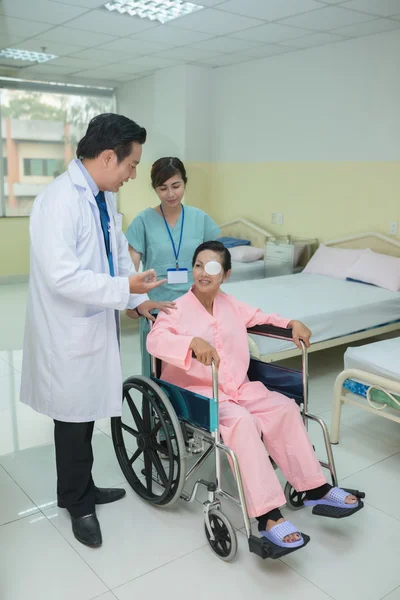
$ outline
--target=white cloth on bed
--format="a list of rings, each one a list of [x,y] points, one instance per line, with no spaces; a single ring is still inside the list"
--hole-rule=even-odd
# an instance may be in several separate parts
[[[400,379],[400,337],[398,337],[356,347],[349,347],[346,351],[344,357],[344,363],[345,369],[358,369],[384,377],[399,381]]]
[[[277,312],[284,316],[303,321],[313,332],[312,342],[319,342],[400,320],[400,293],[360,283],[345,281],[319,275],[302,273],[247,282],[245,286],[238,283],[228,283],[223,286],[224,291],[253,306],[258,307],[264,312]],[[283,351],[293,348],[293,343],[259,336],[253,337],[262,355]]]

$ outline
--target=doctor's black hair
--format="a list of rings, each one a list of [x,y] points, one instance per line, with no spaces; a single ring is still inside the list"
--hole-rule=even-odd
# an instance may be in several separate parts
[[[221,242],[215,241],[206,241],[197,247],[194,254],[192,262],[192,267],[194,267],[198,256],[202,251],[209,250],[216,253],[220,254],[222,258],[222,266],[225,273],[232,269],[231,260],[231,255],[229,251]]]
[[[145,129],[132,120],[124,116],[111,113],[104,113],[96,116],[90,121],[85,135],[78,144],[76,152],[78,159],[93,159],[100,155],[104,150],[112,149],[115,153],[119,162],[125,159],[132,152],[132,143],[135,142],[141,145],[145,143],[147,134]]]
[[[161,186],[168,180],[175,175],[180,175],[185,185],[188,180],[185,167],[181,160],[176,157],[163,157],[154,162],[151,171],[151,181],[153,189]]]

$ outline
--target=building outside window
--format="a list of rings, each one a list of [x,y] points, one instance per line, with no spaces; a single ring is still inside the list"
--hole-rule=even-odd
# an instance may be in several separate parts
[[[98,113],[114,111],[114,98],[111,94],[107,96],[87,96],[2,88],[0,92],[1,138],[0,150],[3,158],[3,196],[0,200],[0,216],[28,216],[35,198],[45,186],[64,171],[75,154],[77,143],[84,134],[90,119]]]

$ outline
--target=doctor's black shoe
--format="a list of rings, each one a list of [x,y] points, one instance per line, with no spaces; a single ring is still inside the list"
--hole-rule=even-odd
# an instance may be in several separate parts
[[[94,513],[80,517],[72,517],[71,515],[72,529],[75,537],[80,543],[92,547],[99,547],[102,543],[102,536],[99,522],[95,513]]]
[[[95,504],[105,504],[117,501],[124,497],[126,494],[126,490],[117,488],[99,488],[95,487]]]

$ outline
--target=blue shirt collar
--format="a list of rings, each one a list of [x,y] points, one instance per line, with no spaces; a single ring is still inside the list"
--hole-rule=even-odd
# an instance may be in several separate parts
[[[97,185],[88,171],[83,164],[80,159],[75,159],[75,162],[82,172],[95,198],[99,192],[99,189]]]

